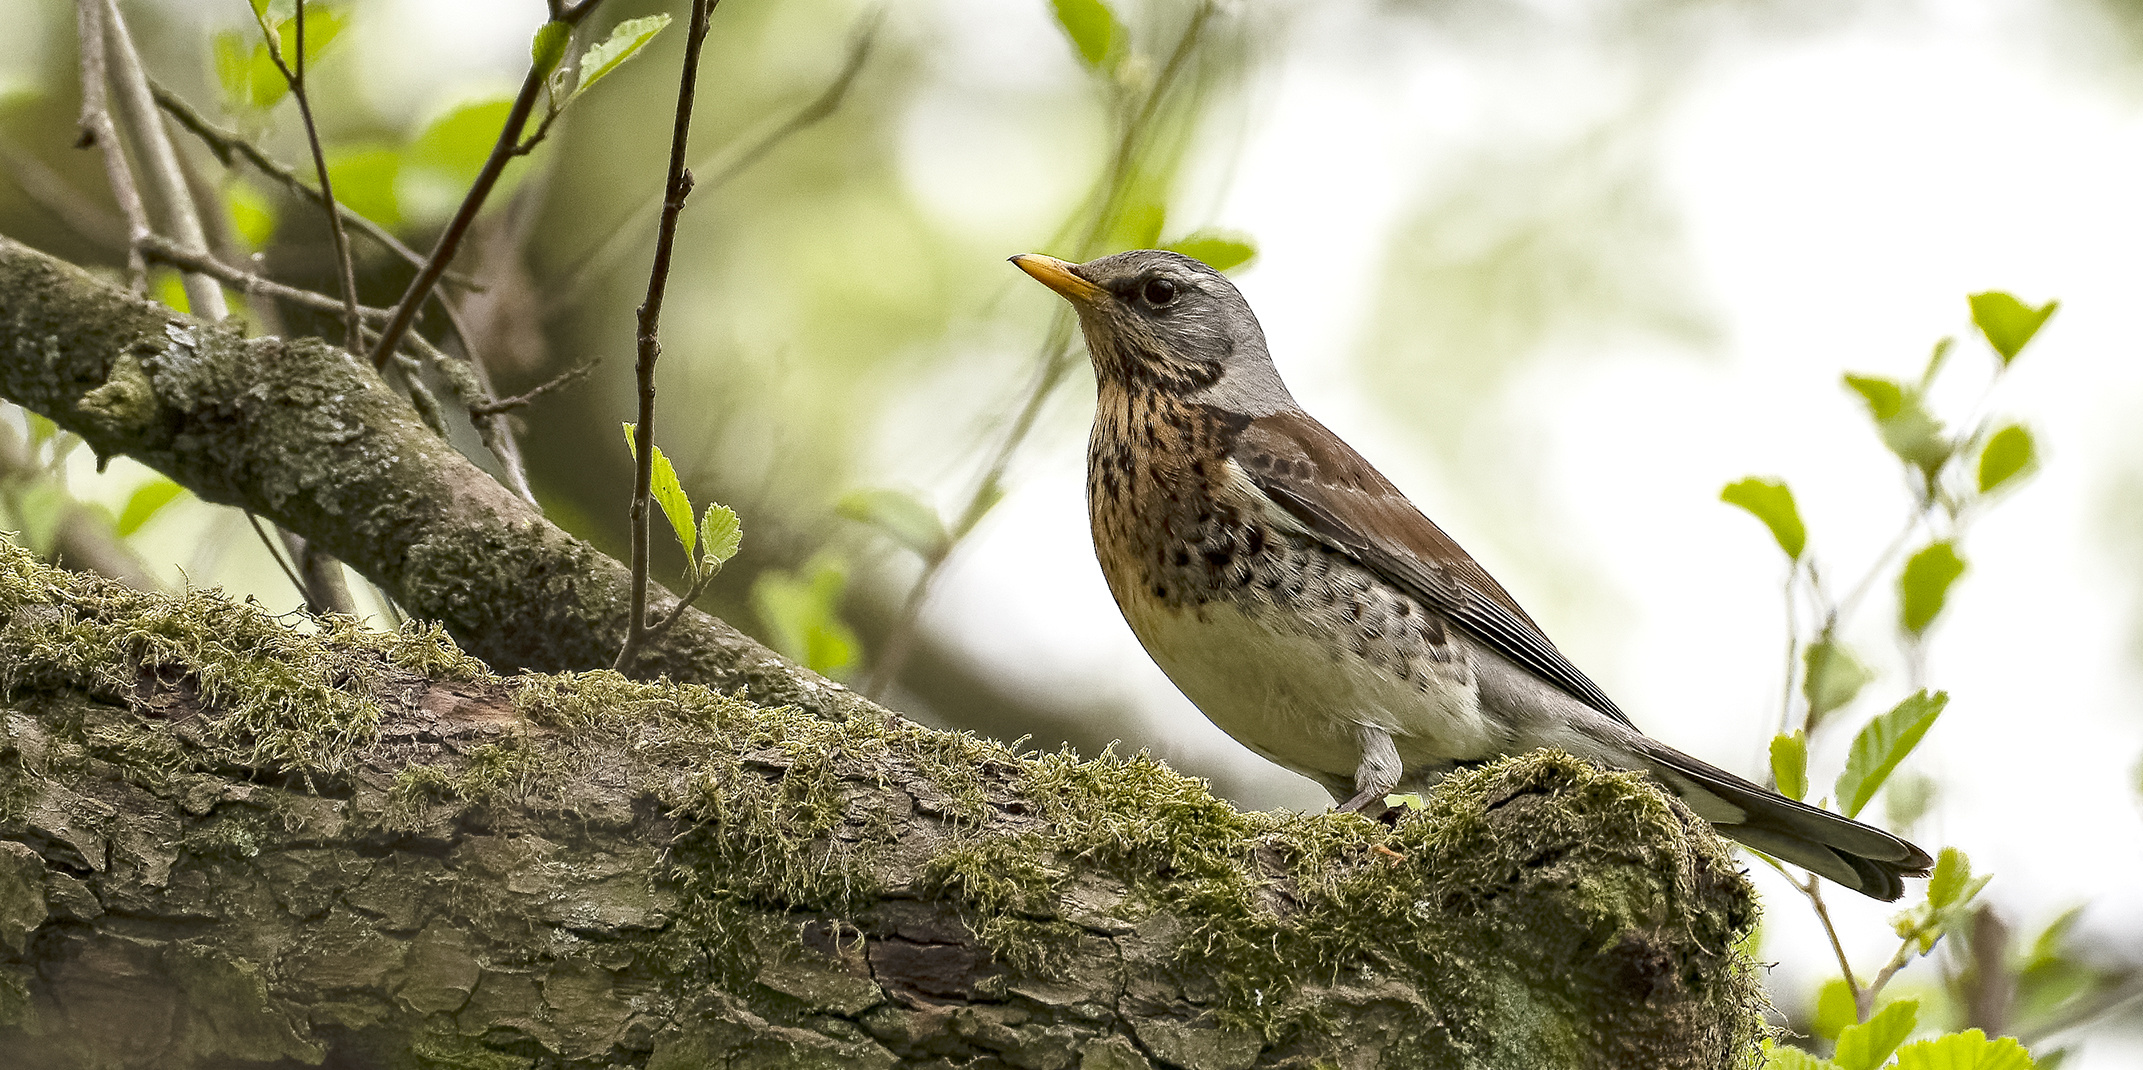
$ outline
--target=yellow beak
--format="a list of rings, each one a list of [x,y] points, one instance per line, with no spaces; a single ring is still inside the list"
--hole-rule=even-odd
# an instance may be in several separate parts
[[[1107,295],[1107,291],[1075,273],[1075,265],[1067,261],[1044,255],[1031,253],[1012,256],[1009,260],[1034,278],[1077,305],[1094,304]]]

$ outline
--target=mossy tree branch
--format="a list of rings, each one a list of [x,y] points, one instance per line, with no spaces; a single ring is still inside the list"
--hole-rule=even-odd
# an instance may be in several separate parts
[[[1547,752],[1456,775],[1393,830],[1352,815],[1241,814],[1153,759],[1029,754],[864,713],[839,722],[685,686],[633,683],[611,672],[498,679],[432,630],[380,635],[334,618],[317,638],[216,594],[153,595],[39,566],[23,551],[0,547],[0,1049],[25,1066],[186,1069],[244,1064],[457,1067],[939,1066],[1244,1070],[1253,1066],[1719,1068],[1749,1060],[1760,1025],[1753,968],[1734,948],[1753,920],[1748,886],[1708,826],[1638,778]]]
[[[302,536],[371,577],[417,618],[440,621],[468,651],[501,668],[559,672],[609,664],[624,640],[630,584],[629,570],[555,526],[440,439],[370,369],[316,340],[249,339],[130,295],[64,263],[0,236],[0,394],[80,435],[101,456],[123,454],[156,468],[208,501],[249,509]],[[791,665],[712,615],[689,609],[675,626],[636,658],[637,673],[745,690],[753,698],[843,716],[863,703],[838,685]],[[659,588],[649,599],[655,613],[671,612],[676,598]]]

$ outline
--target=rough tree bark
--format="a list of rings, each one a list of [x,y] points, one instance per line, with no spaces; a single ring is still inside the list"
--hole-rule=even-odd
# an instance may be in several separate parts
[[[1754,968],[1735,946],[1755,918],[1751,891],[1710,829],[1640,779],[1542,753],[1456,776],[1394,829],[1349,816],[1241,814],[1147,757],[1019,755],[997,744],[917,728],[776,657],[716,619],[692,612],[640,664],[701,686],[638,683],[610,674],[496,676],[434,633],[372,634],[332,621],[311,637],[215,595],[153,596],[43,568],[12,548],[0,552],[0,1050],[44,1066],[692,1066],[1345,1067],[1731,1066],[1750,1060],[1762,1022]],[[0,238],[0,393],[79,433],[101,454],[133,455],[211,500],[250,507],[351,563],[494,666],[557,671],[607,663],[623,633],[624,570],[551,525],[432,435],[368,368],[320,342],[242,338],[135,299],[67,265]]]

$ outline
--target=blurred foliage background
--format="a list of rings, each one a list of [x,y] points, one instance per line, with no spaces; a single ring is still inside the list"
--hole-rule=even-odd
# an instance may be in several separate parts
[[[2143,8],[2119,2],[1276,0],[1265,2],[728,0],[714,16],[692,145],[700,185],[685,213],[664,336],[658,439],[695,499],[733,506],[748,535],[702,605],[924,721],[1053,745],[1150,747],[1248,806],[1322,806],[1321,794],[1220,738],[1152,669],[1115,616],[1087,548],[1079,472],[1091,379],[1058,303],[1002,263],[1030,249],[1075,258],[1166,242],[1231,266],[1300,398],[1377,462],[1514,589],[1564,647],[1657,736],[1759,775],[1780,692],[1777,559],[1717,490],[1751,472],[1792,478],[1815,544],[1849,571],[1876,560],[1908,503],[1841,370],[1914,376],[1934,338],[1971,330],[1963,295],[1995,288],[2065,304],[1996,404],[2037,431],[2044,471],[1979,528],[1939,643],[1900,646],[1883,620],[1844,634],[1883,684],[1835,716],[1866,720],[1922,676],[1956,696],[1943,724],[1897,780],[1915,794],[1890,814],[1923,841],[1970,846],[1987,904],[1916,983],[1926,1029],[1984,1023],[2094,1068],[2135,1065],[2143,938],[2143,830],[2136,804],[2143,737],[2143,432],[2135,248],[2143,244]],[[681,34],[671,31],[577,103],[491,200],[457,266],[482,284],[459,298],[475,355],[507,396],[599,357],[598,371],[515,414],[533,488],[553,519],[618,557],[625,552],[633,306],[644,288]],[[489,148],[544,14],[536,0],[364,0],[312,6],[312,97],[339,196],[418,250],[427,250]],[[198,503],[124,460],[102,473],[38,421],[12,411],[0,425],[0,508],[33,548],[144,583],[220,585],[282,608],[299,600],[240,516]],[[120,278],[126,236],[94,153],[77,152],[73,5],[12,0],[0,53],[0,232]],[[244,3],[148,0],[123,6],[152,75],[213,123],[309,175],[303,132]],[[220,256],[280,280],[332,294],[336,270],[320,214],[284,188],[178,134]],[[1824,938],[1788,895],[1775,895],[1761,950],[1793,1026],[1830,1037],[1842,1026]],[[364,302],[391,305],[411,275],[401,258],[356,241]],[[1834,903],[1851,952],[1880,961],[1891,941],[1881,909]],[[246,304],[255,326],[338,336],[331,316]],[[667,9],[653,0],[609,0],[583,38]],[[154,293],[182,304],[174,274],[158,270]],[[1844,741],[1808,760],[1835,769]]]

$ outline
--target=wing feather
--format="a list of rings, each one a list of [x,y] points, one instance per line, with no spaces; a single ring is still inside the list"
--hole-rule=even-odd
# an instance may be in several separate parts
[[[1294,410],[1251,420],[1238,436],[1232,457],[1255,486],[1312,534],[1435,609],[1470,634],[1582,702],[1628,725],[1631,720],[1582,672],[1567,660],[1504,588],[1351,447],[1306,414]]]

